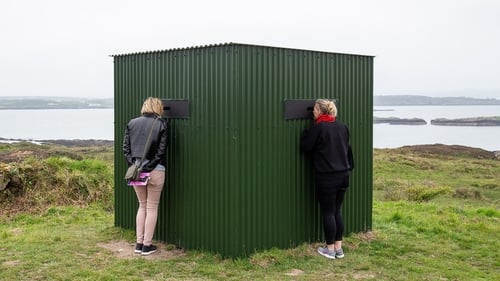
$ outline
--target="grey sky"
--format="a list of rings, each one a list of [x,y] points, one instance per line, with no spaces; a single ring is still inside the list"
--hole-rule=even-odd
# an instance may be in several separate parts
[[[399,94],[417,94],[437,96],[468,96],[486,98],[500,98],[500,0],[345,0],[305,1],[285,0],[281,1],[195,0],[162,1],[144,0],[138,1],[120,0],[0,0],[0,96],[70,96],[113,97],[113,60],[109,55],[231,42],[368,55],[375,56],[374,95]]]

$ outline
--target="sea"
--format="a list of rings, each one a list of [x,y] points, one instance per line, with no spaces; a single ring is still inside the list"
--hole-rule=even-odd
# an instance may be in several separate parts
[[[114,140],[114,109],[39,109],[35,110],[0,110],[0,138],[9,139],[35,140],[76,139],[89,139],[110,140]]]
[[[441,126],[431,125],[430,120],[438,118],[453,118],[500,116],[500,106],[495,105],[487,106],[375,106],[372,115],[379,117],[420,118],[426,121],[428,125],[401,125],[373,124],[373,140],[374,148],[394,148],[408,145],[435,144],[460,145],[480,148],[491,151],[500,151],[500,127],[448,126]],[[0,110],[0,139],[30,140],[75,139],[83,140],[87,139],[114,140],[114,109],[51,109],[49,110]]]
[[[378,106],[374,107],[374,116],[381,117],[414,118],[420,118],[426,121],[428,125],[400,125],[378,124],[373,124],[373,138],[374,148],[394,148],[409,145],[434,144],[459,145],[480,148],[490,151],[496,151],[500,150],[500,127],[496,126],[488,127],[464,126],[439,126],[430,124],[432,119],[443,118],[454,119],[472,117],[483,117],[500,116],[500,105],[468,106],[462,106]]]

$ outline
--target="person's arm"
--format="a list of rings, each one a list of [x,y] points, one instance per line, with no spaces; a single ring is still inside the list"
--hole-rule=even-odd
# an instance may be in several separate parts
[[[351,172],[354,168],[354,158],[353,154],[352,147],[350,144],[350,132],[348,127],[346,126],[347,137],[348,147],[348,159],[349,169]]]
[[[300,147],[301,151],[307,152],[311,152],[315,148],[317,140],[319,136],[319,126],[314,126],[309,129],[305,129],[302,134],[300,142]]]
[[[131,153],[130,140],[129,129],[128,125],[127,125],[124,136],[123,147],[123,152],[127,162],[128,166],[132,165],[132,157]]]
[[[160,163],[161,159],[165,155],[167,148],[168,133],[166,121],[163,119],[159,119],[159,122],[162,122],[161,127],[160,135],[160,139],[154,158],[149,161],[144,167],[143,170],[147,171],[151,171]]]

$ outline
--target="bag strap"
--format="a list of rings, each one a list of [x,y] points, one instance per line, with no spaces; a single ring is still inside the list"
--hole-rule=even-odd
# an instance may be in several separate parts
[[[152,122],[150,131],[147,139],[146,142],[144,149],[143,154],[141,158],[139,167],[141,167],[147,151],[149,150],[150,142],[150,140],[155,123],[156,119],[157,120],[156,116],[155,118]]]

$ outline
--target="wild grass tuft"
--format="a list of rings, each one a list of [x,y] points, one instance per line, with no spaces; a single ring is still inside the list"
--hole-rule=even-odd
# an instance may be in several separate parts
[[[97,202],[110,211],[113,205],[113,166],[108,162],[98,159],[77,157],[69,158],[68,154],[40,157],[41,153],[29,153],[22,161],[6,163],[1,166],[2,187],[0,189],[0,207],[5,215],[12,214],[22,211],[30,213],[41,213],[51,206],[78,205],[85,205]]]

